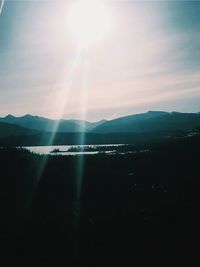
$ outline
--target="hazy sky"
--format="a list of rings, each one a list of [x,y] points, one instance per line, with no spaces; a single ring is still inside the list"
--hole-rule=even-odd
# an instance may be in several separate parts
[[[195,112],[200,111],[200,1],[150,1],[104,0],[111,13],[113,28],[103,40],[97,42],[86,51],[79,51],[78,46],[67,28],[67,16],[72,0],[38,1],[18,1],[5,1],[0,17],[0,117],[10,113],[20,116],[27,113],[40,115],[55,118],[61,116],[65,118],[82,118],[83,110],[87,119],[92,121],[104,118],[112,118],[124,115],[152,110],[158,110]]]

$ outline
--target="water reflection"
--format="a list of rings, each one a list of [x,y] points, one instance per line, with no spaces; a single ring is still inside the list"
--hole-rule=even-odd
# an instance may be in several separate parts
[[[106,144],[104,145],[76,145],[48,146],[36,146],[22,147],[32,152],[38,154],[42,154],[46,155],[50,154],[63,155],[82,155],[97,154],[101,152],[104,153],[114,153],[116,152],[116,148],[120,146],[125,146],[121,144]]]

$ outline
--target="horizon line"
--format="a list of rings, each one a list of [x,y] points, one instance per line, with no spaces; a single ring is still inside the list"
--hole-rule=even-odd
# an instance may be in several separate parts
[[[125,115],[124,115],[114,118],[108,119],[110,118],[104,118],[97,120],[92,121],[88,120],[85,120],[77,118],[53,118],[45,116],[33,114],[27,113],[23,115],[14,115],[10,113],[9,113],[6,115],[0,115],[0,119],[5,118],[9,116],[11,116],[15,118],[20,118],[28,116],[35,117],[37,117],[45,119],[57,121],[61,120],[72,121],[82,121],[92,123],[103,121],[110,121],[121,118],[126,117],[137,115],[144,114],[152,112],[156,112],[171,113],[175,113],[192,114],[198,114],[200,113],[199,111],[195,112],[178,111],[172,110],[174,111],[156,110],[148,110],[144,112],[133,113]]]

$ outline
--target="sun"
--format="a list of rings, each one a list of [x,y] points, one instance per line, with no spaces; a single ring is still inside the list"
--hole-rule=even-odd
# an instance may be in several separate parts
[[[84,45],[90,45],[94,43],[103,39],[108,33],[111,29],[111,16],[110,11],[107,5],[101,1],[97,0],[79,0],[72,4],[69,10],[68,19],[68,26],[70,31],[74,37],[77,41]]]

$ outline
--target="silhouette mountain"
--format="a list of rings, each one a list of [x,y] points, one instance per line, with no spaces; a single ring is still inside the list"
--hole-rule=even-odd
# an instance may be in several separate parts
[[[108,134],[109,133],[146,133],[162,131],[184,131],[196,128],[196,127],[200,126],[200,114],[196,113],[185,113],[171,112],[171,113],[159,111],[150,111],[146,113],[139,114],[123,117],[109,121],[107,121],[102,124],[95,127],[91,132]]]
[[[82,132],[89,131],[96,127],[105,122],[105,120],[102,120],[98,122],[92,123],[87,121],[79,120],[63,120],[65,119],[59,120],[54,120],[38,116],[33,116],[29,114],[26,115],[21,117],[16,117],[10,114],[3,118],[0,118],[0,122],[8,123],[17,125],[25,128],[32,129],[40,131],[55,132]]]
[[[167,132],[186,131],[195,129],[200,127],[200,113],[186,113],[172,112],[154,111],[150,111],[145,113],[127,116],[108,121],[103,120],[95,123],[79,120],[54,120],[42,117],[29,115],[29,114],[21,117],[17,117],[10,115],[0,119],[1,127],[1,135],[7,132],[12,135],[15,135],[21,133],[25,135],[40,133],[52,132],[63,133],[79,133],[83,132],[99,134],[133,134],[144,134],[160,132]]]

